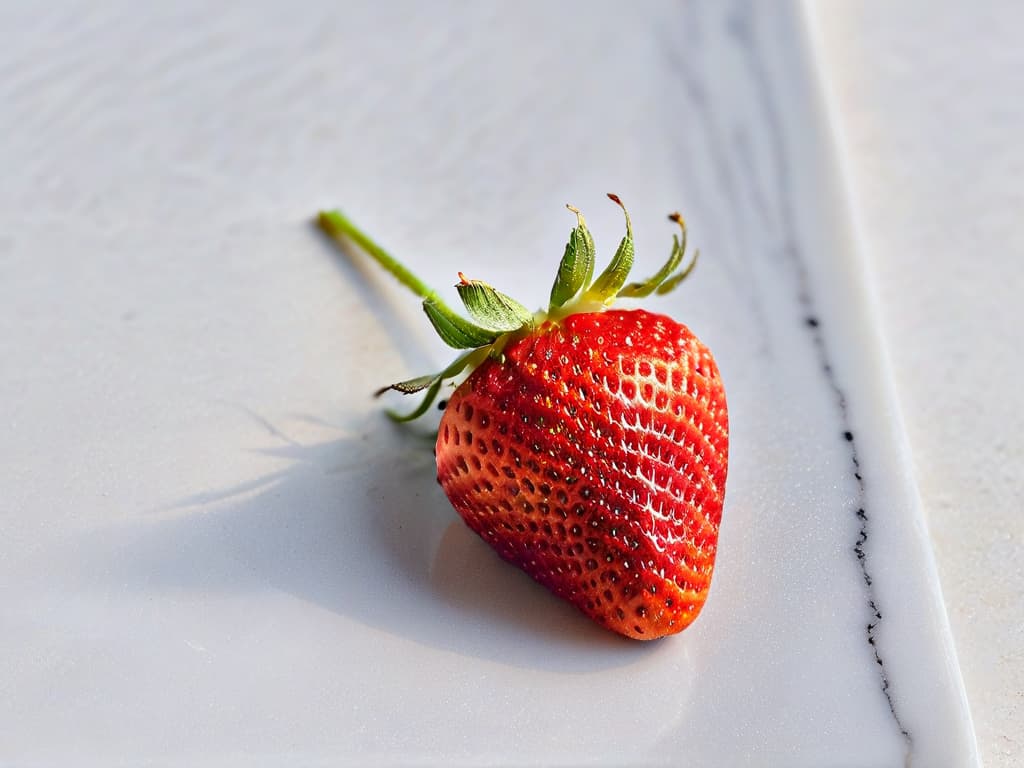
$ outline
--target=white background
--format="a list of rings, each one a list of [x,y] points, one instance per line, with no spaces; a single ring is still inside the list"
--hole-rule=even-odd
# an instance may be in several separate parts
[[[989,768],[1019,765],[1024,758],[1024,729],[1021,724],[1024,695],[1024,471],[1024,416],[1021,397],[1024,281],[1024,49],[1024,4],[1009,2],[954,3],[919,0],[833,0],[809,5],[815,21],[824,75],[840,127],[851,189],[880,303],[881,319],[915,463],[982,758]]]

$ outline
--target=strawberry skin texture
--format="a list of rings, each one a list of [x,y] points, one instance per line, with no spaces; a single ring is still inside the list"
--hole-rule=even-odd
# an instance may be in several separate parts
[[[631,638],[649,640],[680,632],[694,620],[705,603],[713,571],[727,475],[728,417],[724,389],[712,354],[687,327],[665,316],[640,310],[610,310],[572,315],[543,325],[507,343],[503,359],[486,359],[452,394],[440,424],[436,450],[439,483],[463,520],[504,558],[608,629]]]

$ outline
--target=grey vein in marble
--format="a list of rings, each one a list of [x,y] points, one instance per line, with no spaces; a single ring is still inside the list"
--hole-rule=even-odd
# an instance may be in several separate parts
[[[867,561],[870,513],[866,510],[867,501],[866,482],[862,474],[856,438],[851,430],[845,388],[836,375],[821,327],[818,308],[810,287],[805,261],[793,222],[792,208],[794,204],[789,185],[791,163],[781,136],[782,127],[778,115],[778,104],[764,70],[765,64],[760,58],[756,36],[749,30],[754,9],[748,0],[736,6],[726,22],[730,35],[735,41],[748,67],[749,76],[756,84],[765,119],[762,125],[767,131],[775,168],[777,214],[784,234],[780,252],[789,259],[796,272],[796,299],[805,312],[805,328],[811,338],[827,385],[834,395],[841,425],[842,439],[849,443],[849,455],[853,477],[857,484],[861,503],[854,512],[860,523],[857,538],[851,549],[856,557],[863,577],[869,611],[866,627],[866,639],[879,672],[881,687],[896,725],[907,744],[907,763],[911,760],[913,740],[901,721],[894,698],[891,680],[880,650],[876,631],[883,617]]]

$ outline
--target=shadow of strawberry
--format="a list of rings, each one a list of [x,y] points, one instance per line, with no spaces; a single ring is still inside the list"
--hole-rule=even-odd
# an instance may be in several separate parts
[[[139,514],[76,545],[87,547],[94,578],[99,573],[125,587],[156,594],[185,590],[214,593],[269,590],[287,593],[370,626],[429,646],[525,668],[581,673],[631,664],[660,645],[634,643],[604,630],[504,561],[462,523],[436,483],[431,441],[425,434],[411,441],[408,432],[374,413],[347,437],[313,444],[288,443],[259,451],[289,462],[284,469],[229,489],[184,498],[157,515]]]

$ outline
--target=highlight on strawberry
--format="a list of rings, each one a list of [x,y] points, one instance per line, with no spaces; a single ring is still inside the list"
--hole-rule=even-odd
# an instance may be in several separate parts
[[[686,226],[678,212],[668,217],[680,227],[667,262],[649,279],[627,283],[634,259],[633,231],[628,213],[617,196],[608,194],[625,214],[626,232],[608,266],[595,278],[595,245],[581,212],[568,205],[577,218],[559,265],[547,309],[534,313],[511,297],[461,273],[456,288],[468,318],[451,309],[436,293],[338,211],[320,212],[317,223],[338,243],[355,245],[423,299],[423,309],[442,341],[461,352],[444,370],[382,387],[408,395],[423,393],[419,405],[407,414],[388,413],[398,422],[422,417],[448,383],[455,385],[440,422],[435,450],[439,483],[463,521],[505,559],[606,628],[631,638],[649,640],[680,632],[696,618],[707,600],[717,548],[728,464],[728,411],[720,373],[711,352],[686,326],[666,316],[639,309],[610,308],[617,299],[669,293],[691,274],[698,255],[685,262]]]

